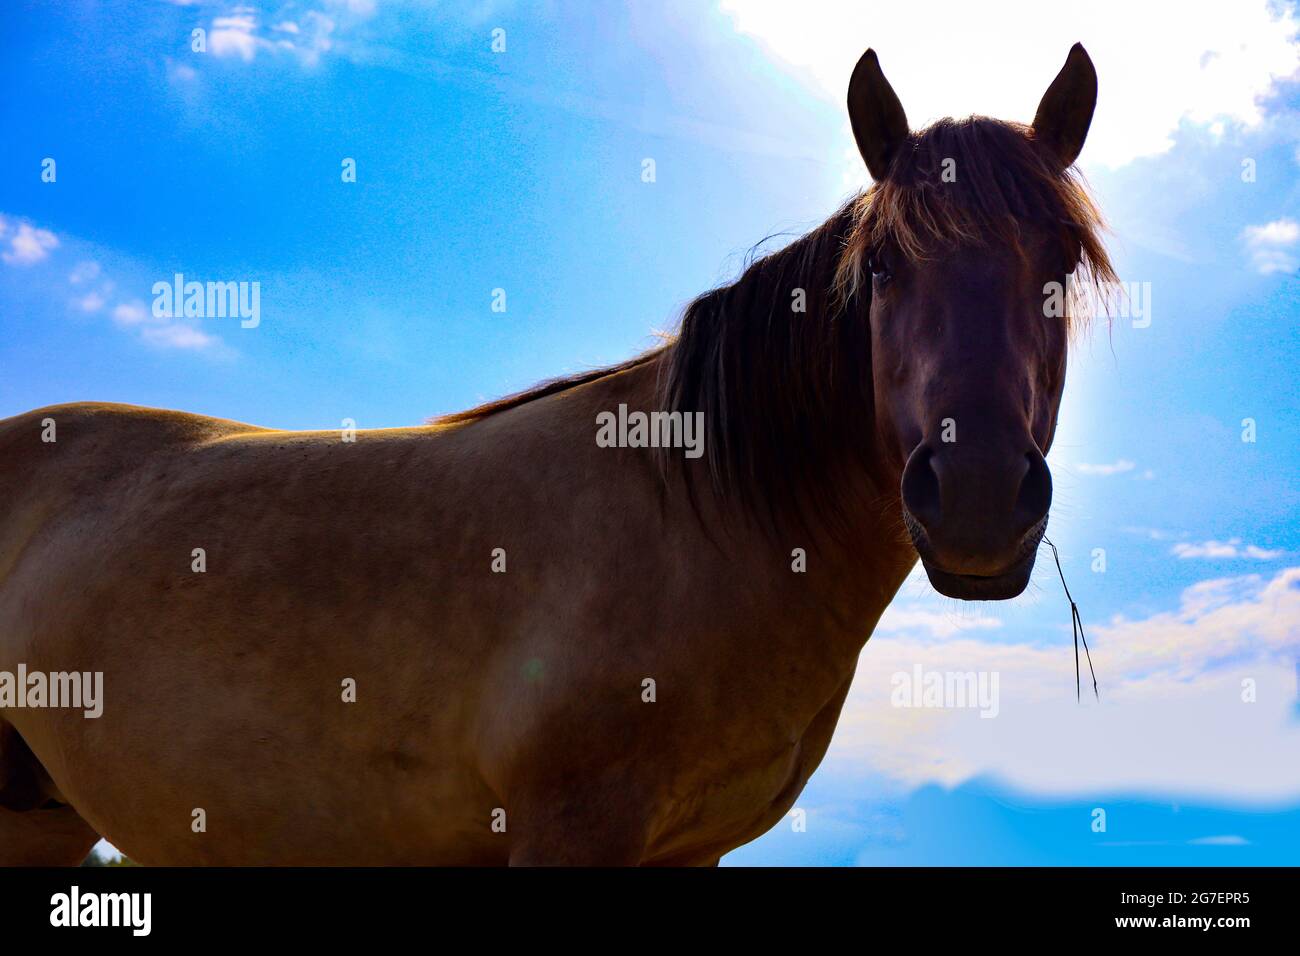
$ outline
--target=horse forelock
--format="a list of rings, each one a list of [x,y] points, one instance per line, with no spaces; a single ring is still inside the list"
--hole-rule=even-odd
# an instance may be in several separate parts
[[[1022,227],[1032,223],[1077,246],[1079,256],[1066,318],[1076,328],[1097,310],[1108,313],[1119,282],[1104,245],[1105,222],[1081,174],[1073,166],[1062,170],[1049,151],[1036,142],[1031,126],[974,115],[960,120],[944,119],[912,134],[893,162],[889,176],[859,196],[853,205],[853,225],[836,275],[836,288],[846,295],[869,283],[867,260],[872,250],[890,244],[910,261],[932,258],[955,246],[1005,246],[1023,254]]]

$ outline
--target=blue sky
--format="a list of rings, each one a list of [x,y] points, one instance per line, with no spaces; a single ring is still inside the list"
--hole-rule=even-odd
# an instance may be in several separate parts
[[[1111,223],[1118,272],[1142,293],[1150,321],[1121,316],[1076,344],[1052,467],[1057,489],[1051,528],[1091,639],[1103,704],[1074,704],[1069,615],[1049,561],[1020,600],[976,608],[943,599],[912,577],[867,648],[835,744],[802,799],[807,829],[784,825],[728,858],[735,863],[1300,863],[1300,733],[1296,685],[1300,624],[1300,414],[1295,373],[1300,356],[1300,42],[1294,4],[1097,4],[1053,18],[1017,2],[989,17],[962,3],[925,9],[869,3],[444,3],[306,0],[286,3],[16,3],[0,36],[0,344],[0,416],[62,401],[93,399],[172,407],[283,428],[409,425],[563,372],[616,361],[646,347],[695,294],[734,275],[760,238],[810,229],[866,181],[840,104],[854,58],[872,44],[915,126],[945,113],[983,112],[1025,121],[1074,40],[1087,44],[1102,81],[1097,117],[1081,163]],[[199,280],[259,281],[262,321],[154,319],[151,287],[178,272]],[[892,707],[891,679],[918,664],[928,670],[998,673],[1001,712],[989,721],[969,709]],[[493,289],[506,290],[507,312],[492,312]],[[1107,810],[1107,832],[1092,831],[1094,809]],[[356,183],[341,181],[344,159],[356,160]],[[55,182],[42,182],[44,159],[55,160]],[[1255,442],[1242,441],[1243,419],[1255,421]],[[494,29],[505,30],[505,52],[492,51]]]

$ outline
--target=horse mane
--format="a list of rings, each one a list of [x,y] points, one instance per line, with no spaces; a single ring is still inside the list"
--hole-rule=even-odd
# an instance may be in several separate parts
[[[1067,323],[1080,305],[1079,288],[1093,289],[1104,304],[1117,278],[1100,237],[1105,225],[1079,174],[1060,168],[1027,126],[983,117],[941,120],[909,137],[884,181],[851,198],[820,226],[782,248],[751,262],[736,281],[700,295],[685,308],[678,333],[662,346],[620,364],[554,380],[483,406],[435,419],[436,423],[469,422],[660,359],[656,406],[665,411],[704,413],[706,478],[720,497],[735,497],[771,530],[794,525],[811,533],[844,531],[852,495],[880,495],[863,478],[872,475],[875,430],[869,313],[871,284],[866,265],[872,249],[891,241],[909,259],[924,259],[956,244],[1007,245],[1021,252],[1021,223],[1032,222],[1051,229],[1078,254]],[[683,462],[679,449],[659,449],[663,468],[684,467],[689,489],[701,476]],[[956,179],[944,181],[946,159],[955,160]]]
[[[703,294],[686,307],[678,334],[667,351],[660,383],[661,404],[670,411],[703,412],[708,479],[717,495],[734,495],[771,530],[793,523],[803,531],[844,525],[847,512],[843,491],[851,480],[847,464],[869,465],[874,425],[869,324],[865,320],[869,308],[870,285],[843,293],[834,279],[855,227],[857,198],[840,207],[825,223],[781,249],[755,260],[734,283]],[[668,467],[672,451],[661,452]],[[696,475],[687,470],[688,487]]]
[[[665,348],[659,347],[620,363],[546,380],[527,389],[469,409],[434,417],[428,423],[435,425],[469,423],[569,389],[631,369],[650,362]]]

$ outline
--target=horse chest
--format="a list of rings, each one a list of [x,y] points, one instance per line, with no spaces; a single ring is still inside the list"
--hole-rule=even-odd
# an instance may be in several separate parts
[[[686,861],[706,861],[755,838],[779,823],[791,809],[828,747],[848,686],[847,681],[801,733],[762,743],[727,760],[725,764],[706,767],[691,775],[692,782],[666,810],[672,819],[653,843],[651,856]]]

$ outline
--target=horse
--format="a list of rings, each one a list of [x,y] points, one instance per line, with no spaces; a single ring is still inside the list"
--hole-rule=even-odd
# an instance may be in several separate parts
[[[1006,600],[1026,587],[1053,492],[1047,464],[1063,388],[1073,317],[1044,307],[1048,287],[1111,280],[1099,213],[1074,167],[1096,103],[1096,70],[1077,44],[1044,95],[1031,125],[973,116],[913,130],[872,49],[855,65],[846,94],[851,129],[873,183],[808,234],[750,264],[738,279],[691,302],[675,335],[643,355],[414,427],[355,432],[277,430],[175,411],[86,402],[42,408],[0,423],[0,673],[102,674],[102,714],[13,703],[0,710],[0,864],[75,865],[102,835],[142,865],[708,865],[782,821],[828,749],[862,647],[918,557],[938,592],[964,601]],[[682,448],[682,415],[702,424],[703,447]]]

